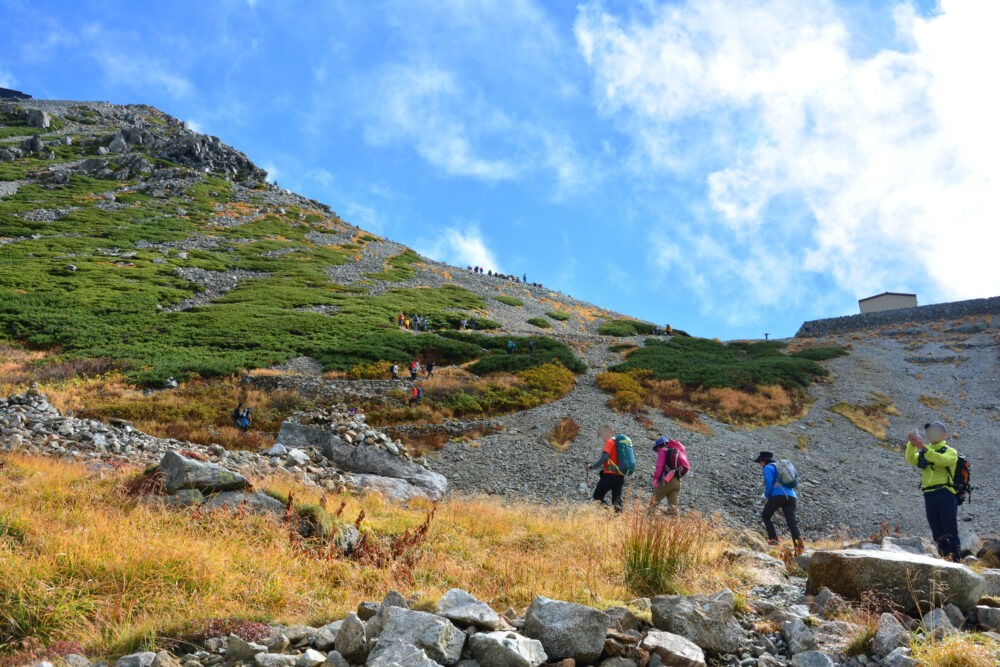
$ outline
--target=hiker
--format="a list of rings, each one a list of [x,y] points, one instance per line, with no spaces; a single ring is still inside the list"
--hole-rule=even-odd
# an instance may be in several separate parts
[[[240,415],[240,420],[239,427],[241,431],[245,433],[249,428],[252,417],[252,408],[248,406],[244,409]]]
[[[462,330],[462,331],[466,330],[467,324],[467,319],[463,318],[460,323],[460,330]]]
[[[403,313],[400,313],[397,318],[397,324],[399,328],[403,328],[404,324],[405,317]]]
[[[427,378],[432,378],[433,376],[434,366],[435,366],[434,362],[427,362],[426,367]]]
[[[679,494],[681,490],[681,478],[690,470],[690,466],[684,445],[678,441],[661,437],[656,440],[653,449],[657,454],[657,462],[653,478],[654,493],[650,503],[650,510],[657,506],[666,498],[668,503],[668,515],[679,516]]]
[[[793,487],[797,485],[797,476],[791,463],[786,461],[776,462],[771,452],[762,450],[754,461],[762,466],[765,487],[764,496],[766,500],[761,516],[767,532],[769,545],[780,545],[772,519],[773,514],[780,508],[787,524],[793,540],[795,556],[801,555],[804,551],[804,544],[797,525],[796,514],[797,495]],[[778,468],[780,463],[792,478],[783,477],[782,473]]]
[[[593,494],[593,500],[606,504],[605,498],[608,492],[612,495],[612,505],[617,513],[622,511],[622,492],[626,476],[634,472],[634,456],[630,439],[624,435],[615,436],[613,430],[605,425],[598,434],[605,441],[601,455],[596,462],[583,464],[586,470],[601,468],[599,479]],[[629,457],[630,461],[620,460]]]
[[[414,359],[411,363],[409,370],[410,370],[411,380],[416,381],[419,373],[419,361]]]
[[[393,363],[391,370],[391,380],[398,380],[399,378],[398,374],[399,370],[399,366],[398,363]]]
[[[530,340],[528,344],[529,348],[529,355],[533,355],[536,345],[536,341],[534,340]]]
[[[522,277],[522,282],[527,283],[527,281],[526,272]]]
[[[414,385],[412,391],[408,404],[411,407],[419,405],[419,402],[422,397],[422,390],[420,386]]]
[[[956,450],[947,445],[947,429],[941,421],[933,421],[924,427],[930,446],[915,432],[909,433],[905,453],[905,461],[922,470],[920,486],[923,492],[926,516],[935,542],[942,557],[948,557],[955,563],[961,562],[961,548],[958,536],[957,513],[958,504],[954,481],[959,456]]]
[[[476,329],[476,318],[471,318],[469,322],[471,327],[471,330],[475,331]]]
[[[514,353],[516,347],[516,343],[512,340],[509,340],[507,346],[507,352],[509,355]]]
[[[239,428],[242,419],[243,407],[243,403],[241,400],[231,414],[231,418],[233,422],[233,427]]]

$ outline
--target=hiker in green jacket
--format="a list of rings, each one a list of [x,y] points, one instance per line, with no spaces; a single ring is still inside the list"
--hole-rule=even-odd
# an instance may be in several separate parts
[[[947,429],[941,421],[935,421],[925,425],[925,432],[930,443],[929,447],[915,431],[909,434],[904,457],[908,463],[921,469],[921,482],[927,519],[940,554],[956,563],[962,562],[960,542],[958,536],[957,509],[958,504],[954,482],[955,470],[958,460],[958,452],[946,444]]]

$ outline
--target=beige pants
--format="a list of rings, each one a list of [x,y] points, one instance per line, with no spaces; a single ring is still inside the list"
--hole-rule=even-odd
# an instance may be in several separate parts
[[[660,504],[665,497],[668,502],[668,513],[675,516],[679,514],[679,509],[678,500],[681,487],[681,480],[675,476],[668,482],[663,482],[655,489],[651,504],[652,508]]]

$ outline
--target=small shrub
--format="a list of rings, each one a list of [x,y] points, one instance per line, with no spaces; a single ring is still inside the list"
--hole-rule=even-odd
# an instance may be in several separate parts
[[[527,323],[539,328],[546,329],[552,328],[552,325],[549,321],[539,317],[528,318]]]
[[[374,361],[369,363],[359,364],[350,369],[346,373],[346,377],[351,380],[374,379],[385,379],[391,377],[391,368],[394,362],[388,361]]]
[[[523,301],[514,297],[503,295],[499,295],[492,297],[497,301],[506,305],[514,307],[523,307]]]
[[[848,355],[848,351],[842,347],[836,346],[820,346],[807,348],[789,353],[789,356],[815,361],[823,361]]]
[[[650,324],[636,320],[626,319],[617,319],[607,321],[599,327],[598,333],[602,335],[617,337],[628,337],[640,335],[652,335],[655,331],[655,327]]]
[[[553,428],[550,434],[549,441],[552,446],[559,451],[565,451],[573,440],[579,435],[580,427],[572,418],[564,415],[560,420]]]
[[[555,320],[560,321],[567,321],[573,318],[571,314],[560,311],[547,311],[547,316]]]

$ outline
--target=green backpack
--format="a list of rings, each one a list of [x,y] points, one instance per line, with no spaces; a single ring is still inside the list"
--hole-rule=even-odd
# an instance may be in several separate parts
[[[634,474],[636,465],[633,447],[630,438],[623,434],[618,434],[615,439],[617,458],[618,463],[616,469],[616,471],[625,476],[631,476]]]

